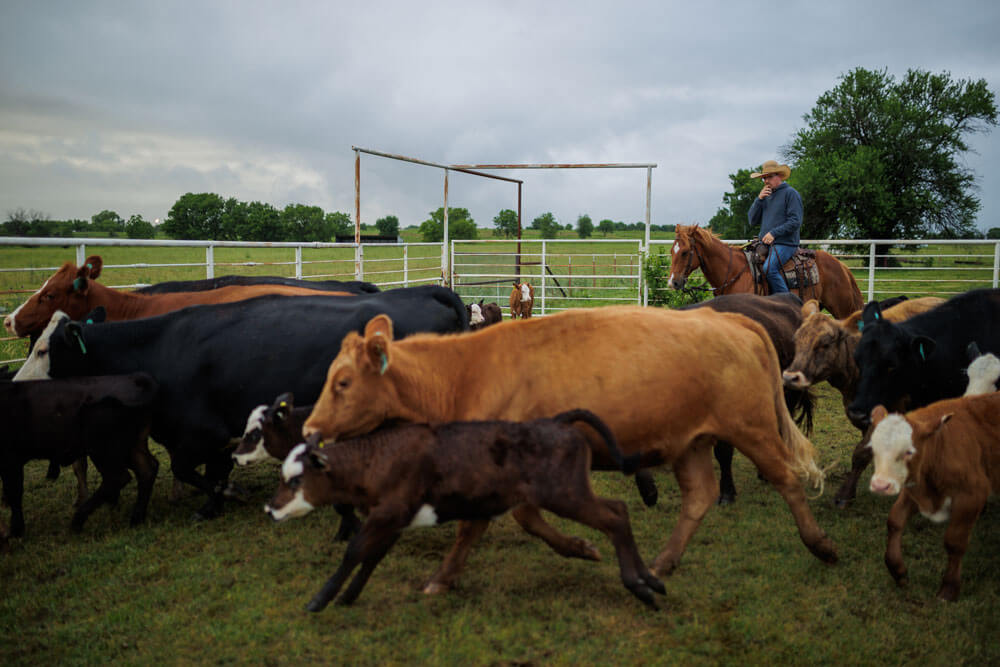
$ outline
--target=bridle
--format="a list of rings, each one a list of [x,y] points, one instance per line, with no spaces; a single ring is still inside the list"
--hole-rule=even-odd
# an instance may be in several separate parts
[[[713,290],[713,296],[719,296],[720,292],[734,283],[743,273],[749,269],[749,262],[731,278],[728,278],[732,267],[734,252],[731,248],[730,250],[724,282],[720,286],[712,288],[701,286],[702,287],[685,287],[681,290],[689,293],[694,292],[705,292],[711,289]],[[684,270],[683,275],[686,281],[692,269],[693,256],[697,257],[701,268],[704,274],[705,262],[698,248],[698,244],[692,232],[690,238],[690,243],[693,253],[688,254],[687,261]]]

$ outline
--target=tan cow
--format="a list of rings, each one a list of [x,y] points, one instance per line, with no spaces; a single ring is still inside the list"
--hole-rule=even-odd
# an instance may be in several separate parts
[[[839,321],[821,313],[817,300],[809,300],[802,307],[803,322],[795,334],[795,358],[783,374],[784,384],[791,388],[802,390],[826,380],[841,393],[845,411],[854,398],[860,372],[854,360],[854,351],[862,337],[859,325],[862,310]],[[872,459],[864,425],[853,422],[863,435],[862,440],[856,445],[852,458],[852,470],[836,493],[834,501],[837,506],[844,507],[855,497],[858,480]],[[902,321],[944,303],[943,299],[931,297],[903,301],[883,311],[882,316],[891,321]]]
[[[521,421],[551,416],[573,407],[590,410],[608,423],[626,454],[641,452],[643,466],[672,465],[682,496],[681,516],[665,548],[653,562],[653,573],[668,574],[676,567],[691,537],[719,494],[710,452],[716,439],[728,441],[753,461],[789,504],[804,544],[823,561],[836,562],[835,547],[812,517],[799,476],[821,488],[823,475],[814,462],[814,448],[795,425],[785,405],[777,356],[764,327],[743,316],[704,309],[684,311],[627,306],[572,310],[526,322],[506,322],[461,336],[416,336],[393,342],[391,321],[383,315],[370,320],[364,335],[348,334],[330,368],[322,393],[303,429],[304,436],[319,432],[325,440],[364,434],[393,417],[415,422],[496,419]],[[447,589],[479,531],[465,526],[451,554],[425,590]],[[607,467],[613,462],[593,436],[594,468]],[[481,383],[477,367],[493,368],[490,383]],[[522,363],[505,363],[514,350]],[[558,537],[549,543],[566,556]]]
[[[872,492],[887,495],[900,494],[889,513],[887,524],[886,565],[897,584],[904,585],[908,579],[901,546],[902,533],[909,518],[917,512],[936,522],[948,522],[944,539],[948,562],[938,593],[939,598],[950,601],[957,600],[960,591],[961,561],[967,549],[972,529],[990,494],[1000,491],[1000,432],[996,429],[1000,412],[1000,391],[987,394],[943,400],[902,415],[888,415],[884,407],[878,405],[872,413],[874,427],[871,442],[876,468],[869,486]]]
[[[67,262],[33,295],[5,318],[4,325],[9,332],[18,337],[40,334],[49,323],[54,313],[61,310],[74,320],[82,320],[91,310],[103,305],[108,321],[132,320],[159,315],[193,305],[235,302],[267,294],[348,296],[348,292],[318,291],[309,288],[275,284],[231,286],[202,291],[153,294],[133,293],[114,289],[97,282],[103,267],[102,257],[96,255],[88,257],[84,265],[79,267]]]
[[[509,300],[509,306],[511,319],[516,319],[519,317],[523,319],[531,318],[534,301],[534,291],[533,286],[528,283],[519,283],[515,281],[513,287]]]

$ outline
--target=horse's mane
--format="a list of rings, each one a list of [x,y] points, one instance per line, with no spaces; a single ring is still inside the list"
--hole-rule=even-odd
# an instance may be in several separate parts
[[[689,233],[692,237],[696,237],[705,244],[711,243],[714,240],[722,242],[722,239],[709,228],[701,227],[697,225],[692,225],[685,227],[681,225],[682,229],[687,229]]]

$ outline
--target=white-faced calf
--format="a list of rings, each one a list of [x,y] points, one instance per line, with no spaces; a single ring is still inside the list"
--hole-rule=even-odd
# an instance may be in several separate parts
[[[887,413],[881,405],[872,411],[872,420],[875,425],[871,440],[875,469],[870,485],[872,492],[885,495],[900,495],[890,511],[887,523],[888,534],[885,562],[896,583],[903,586],[907,580],[907,568],[903,561],[901,545],[902,533],[908,519],[917,512],[936,522],[948,522],[944,540],[948,561],[937,596],[948,601],[957,600],[960,591],[961,561],[967,548],[972,529],[990,494],[1000,490],[1000,434],[997,430],[997,416],[1000,412],[1000,393],[943,400],[903,415]]]
[[[436,425],[410,424],[379,429],[371,434],[322,447],[312,443],[298,445],[283,462],[280,488],[265,509],[275,521],[302,516],[318,506],[346,502],[369,511],[360,532],[349,543],[340,567],[306,607],[311,611],[320,611],[333,599],[359,563],[362,567],[336,602],[348,605],[357,598],[371,574],[405,528],[459,520],[471,543],[480,536],[494,517],[519,506],[530,505],[599,529],[614,542],[623,584],[644,603],[656,608],[653,591],[664,593],[663,584],[646,569],[634,541],[625,503],[594,496],[590,483],[591,451],[585,434],[572,423],[585,422],[603,437],[609,453],[630,473],[639,464],[636,456],[623,461],[617,443],[607,426],[589,410],[572,410],[552,418],[520,423],[503,421],[457,422]],[[458,574],[467,551],[458,558],[446,560],[423,592],[432,593],[446,590]]]
[[[232,457],[241,466],[272,458],[282,462],[295,446],[301,442],[302,426],[312,410],[312,405],[295,407],[293,393],[286,392],[278,396],[271,405],[260,405],[251,412],[242,438]],[[337,504],[335,508],[342,520],[334,540],[343,541],[348,539],[357,532],[361,524],[351,505]]]

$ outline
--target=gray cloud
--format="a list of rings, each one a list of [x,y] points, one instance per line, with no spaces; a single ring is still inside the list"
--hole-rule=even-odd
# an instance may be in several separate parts
[[[354,214],[354,145],[443,163],[654,162],[652,212],[655,223],[706,222],[720,205],[731,172],[776,156],[820,95],[853,67],[950,71],[954,77],[984,79],[1000,91],[1000,50],[992,33],[1000,11],[993,3],[861,2],[734,6],[730,3],[633,2],[373,3],[362,9],[342,3],[18,2],[0,6],[0,213],[19,207],[39,209],[57,218],[87,217],[104,208],[161,219],[182,193],[209,191],[246,200],[312,203]],[[564,225],[581,213],[629,221],[643,218],[645,174],[641,169],[567,172],[520,171],[503,175],[524,179],[525,218],[551,210]],[[368,222],[391,212],[407,224],[418,223],[442,203],[443,174],[438,170],[362,157],[362,218]],[[1000,139],[994,134],[974,136],[967,164],[979,177],[982,227],[1000,226]],[[515,206],[515,189],[507,184],[452,173],[449,204],[468,207],[481,226],[488,223],[500,208]]]

